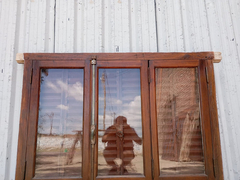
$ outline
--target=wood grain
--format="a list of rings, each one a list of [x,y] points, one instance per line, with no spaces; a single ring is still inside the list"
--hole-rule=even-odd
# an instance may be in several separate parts
[[[18,145],[17,157],[16,174],[15,179],[18,180],[22,180],[24,179],[25,165],[26,152],[26,148],[28,133],[28,122],[29,112],[30,100],[29,102],[30,97],[31,85],[29,82],[31,77],[32,63],[32,61],[30,60],[26,60],[24,66],[23,84],[22,93],[21,113],[20,116],[19,132]]]
[[[221,58],[221,57],[220,53],[216,52],[206,52],[188,53],[184,52],[172,53],[149,53],[145,52],[147,53],[70,53],[37,53],[24,53],[24,55],[20,54],[17,55],[16,59],[18,63],[23,63],[25,59],[44,60],[71,60],[75,59],[80,60],[91,60],[92,56],[96,56],[98,60],[99,61],[128,60],[194,60],[198,59],[207,60],[212,60],[215,62],[220,62]]]
[[[207,61],[207,69],[209,81],[208,86],[208,91],[209,107],[211,107],[210,115],[211,121],[212,140],[213,150],[213,159],[215,167],[215,171],[216,179],[218,180],[222,180],[224,179],[223,174],[222,157],[221,150],[221,146],[219,129],[218,114],[217,107],[215,81],[214,75],[214,71],[213,62],[211,61]]]
[[[90,104],[90,65],[90,61],[85,60],[84,73],[84,104],[83,125],[83,152],[82,156],[83,162],[82,171],[82,175],[83,179],[90,179],[90,150],[90,117],[90,109],[91,111]]]
[[[207,172],[205,172],[208,176],[209,179],[214,179],[214,175],[212,157],[212,137],[210,121],[210,108],[208,102],[208,97],[207,80],[205,68],[206,66],[205,62],[202,60],[200,60],[199,65],[199,75],[200,95],[200,102],[201,122],[202,129],[203,143],[204,153],[205,171]]]

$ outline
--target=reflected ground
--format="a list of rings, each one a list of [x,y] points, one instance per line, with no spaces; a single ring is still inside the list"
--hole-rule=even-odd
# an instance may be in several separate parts
[[[135,152],[135,157],[127,167],[126,165],[126,170],[129,172],[131,172],[131,175],[141,175],[143,174],[138,172],[143,172],[143,166],[142,164],[143,158],[142,154],[136,154]],[[98,153],[98,175],[104,175],[109,174],[109,172],[112,168],[112,166],[106,164],[106,161],[102,153]]]
[[[37,151],[36,160],[36,162],[35,177],[39,178],[40,177],[61,177],[70,176],[72,177],[77,176],[77,177],[81,176],[82,158],[80,145],[79,141],[75,144],[75,138],[73,137],[62,138],[62,137],[51,135],[42,135],[42,136],[38,138],[38,142],[41,141],[42,148]],[[74,143],[75,145],[74,152],[74,154],[72,154],[72,147]],[[46,146],[51,145],[51,148]],[[56,146],[60,144],[63,144],[60,146]],[[73,161],[69,162],[69,160],[70,159]]]
[[[205,170],[204,163],[204,162],[195,161],[189,162],[178,162],[174,161],[166,160],[161,159],[161,157],[159,157],[160,161],[161,172],[161,175],[167,175],[184,174],[203,174]]]
[[[67,157],[67,153],[63,152],[62,153],[50,152],[39,152],[38,154],[36,167],[37,165],[37,171],[35,172],[35,176],[40,177],[50,177],[48,176],[55,177],[74,176],[80,176],[81,168],[81,162],[76,159],[80,159],[81,153],[82,152],[76,152],[74,160],[72,164],[65,165],[65,158]]]

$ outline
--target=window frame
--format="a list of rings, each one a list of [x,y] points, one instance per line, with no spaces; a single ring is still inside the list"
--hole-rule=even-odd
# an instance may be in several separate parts
[[[206,60],[191,60],[183,61],[179,59],[177,63],[176,60],[170,60],[168,61],[161,60],[157,61],[150,61],[150,76],[151,80],[150,85],[150,103],[151,115],[152,139],[152,151],[154,162],[154,166],[158,169],[154,171],[154,175],[155,179],[164,180],[176,180],[182,177],[189,179],[193,178],[197,180],[214,179],[213,160],[213,152],[211,143],[212,139],[210,117],[210,110],[208,100],[208,93],[207,76],[205,72],[206,66]],[[157,127],[156,106],[156,92],[155,69],[157,68],[197,68],[198,74],[199,93],[200,101],[200,114],[201,120],[200,120],[202,132],[203,150],[204,160],[205,174],[189,175],[185,174],[173,175],[161,175],[160,170],[159,159]]]
[[[151,146],[150,139],[151,141],[150,132],[149,130],[150,128],[149,102],[149,97],[148,80],[146,76],[145,76],[148,72],[148,65],[147,61],[141,60],[127,59],[126,63],[122,63],[126,60],[116,60],[112,61],[112,60],[108,61],[104,60],[98,60],[96,67],[97,69],[97,76],[95,77],[100,77],[98,75],[99,69],[109,69],[107,68],[114,69],[125,69],[123,68],[139,69],[140,71],[140,80],[141,100],[142,130],[143,137],[143,142],[142,146],[143,150],[143,165],[144,169],[143,175],[131,175],[129,176],[125,175],[119,179],[127,179],[125,180],[131,179],[134,177],[140,179],[147,179],[151,178],[152,174],[151,173]],[[114,176],[99,176],[97,175],[98,169],[98,158],[94,159],[96,160],[94,171],[94,176],[96,179],[105,180],[114,178]],[[95,157],[98,157],[98,143],[96,141],[95,152]],[[95,110],[96,110],[95,114],[98,114],[98,102],[94,105],[96,106]],[[96,83],[98,88],[99,88],[98,78],[96,78],[95,84]],[[95,122],[98,127],[98,119],[96,115]],[[98,100],[98,90],[97,90],[95,95]],[[98,139],[98,135],[96,135],[96,139]]]
[[[17,54],[17,62],[24,65],[24,69],[22,95],[21,112],[20,116],[19,133],[17,158],[16,175],[16,180],[30,179],[33,172],[29,166],[34,164],[28,160],[27,156],[36,156],[32,150],[30,155],[27,150],[29,147],[34,149],[36,145],[36,128],[34,134],[31,130],[37,127],[34,123],[30,126],[32,117],[36,116],[38,108],[33,106],[34,102],[39,100],[39,72],[40,74],[39,63],[41,67],[54,68],[76,68],[76,64],[83,63],[87,71],[84,71],[84,79],[88,79],[90,81],[84,80],[84,99],[84,119],[90,119],[90,111],[85,110],[90,108],[91,97],[90,94],[91,88],[90,83],[91,79],[90,70],[90,61],[93,57],[97,59],[97,62],[104,62],[104,61],[113,63],[119,61],[128,63],[127,62],[131,60],[133,64],[138,61],[148,61],[150,65],[146,73],[148,72],[149,85],[148,85],[150,97],[148,101],[149,111],[150,127],[152,127],[154,117],[152,107],[154,106],[152,98],[154,98],[150,90],[153,86],[151,82],[154,82],[154,74],[152,70],[152,62],[161,62],[163,66],[176,67],[199,67],[199,81],[203,81],[204,87],[199,87],[204,89],[204,98],[201,107],[206,109],[208,113],[210,127],[210,139],[211,141],[208,147],[212,146],[212,159],[208,159],[208,165],[204,167],[211,173],[212,178],[222,180],[223,178],[222,160],[221,151],[219,129],[217,108],[216,99],[216,94],[213,62],[220,62],[222,56],[218,53],[210,52],[201,52],[197,53],[31,53]],[[155,159],[153,151],[156,148],[154,142],[154,135],[151,135],[152,161],[152,179],[158,179],[158,163]],[[90,153],[86,151],[83,157],[83,162],[87,164],[83,166],[82,172],[87,172],[82,174],[83,179],[90,179]],[[83,144],[87,146],[86,149],[90,149],[90,138],[89,133],[90,135],[90,126],[85,123],[83,124],[84,138]],[[191,179],[196,177],[194,176],[184,176],[178,176],[177,179]],[[163,179],[169,179],[169,177],[159,176]],[[65,180],[74,178],[64,178]],[[202,91],[200,96],[202,100]],[[35,107],[35,111],[31,109]],[[204,112],[202,108],[200,112]],[[95,176],[97,180],[99,178]]]

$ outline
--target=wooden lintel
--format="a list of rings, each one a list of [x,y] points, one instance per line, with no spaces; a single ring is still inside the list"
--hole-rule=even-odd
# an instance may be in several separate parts
[[[201,59],[212,60],[214,64],[215,63],[219,63],[221,61],[222,57],[221,52],[198,52],[194,53],[184,52],[179,53],[175,52],[177,53],[122,53],[121,52],[123,60],[125,58],[137,59],[142,60],[168,60],[166,59],[172,60],[197,59]],[[31,59],[31,58],[36,60],[51,59],[67,60],[68,58],[68,53],[25,53],[27,54],[21,53],[17,53],[16,58],[17,63],[22,64],[24,64],[24,55],[26,55],[26,59]],[[115,56],[116,53],[71,53],[71,59],[83,59],[95,56],[98,56],[98,60],[114,60]],[[118,60],[120,60],[119,57]]]
[[[16,60],[18,64],[24,64],[24,53],[17,53],[16,56]]]

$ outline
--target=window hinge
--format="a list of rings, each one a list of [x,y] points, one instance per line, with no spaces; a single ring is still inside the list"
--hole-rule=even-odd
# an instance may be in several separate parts
[[[33,68],[31,69],[30,80],[30,84],[32,84],[32,80],[33,72]]]
[[[216,169],[215,162],[214,158],[212,158],[213,166],[213,173],[215,178],[216,176],[216,172],[215,167]]]
[[[155,160],[151,159],[152,171],[152,179],[154,179],[154,161]]]
[[[148,83],[152,82],[151,81],[150,74],[150,68],[148,66]]]
[[[209,83],[209,80],[207,67],[205,67],[206,79],[207,83]]]

